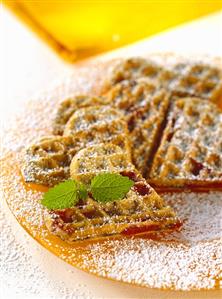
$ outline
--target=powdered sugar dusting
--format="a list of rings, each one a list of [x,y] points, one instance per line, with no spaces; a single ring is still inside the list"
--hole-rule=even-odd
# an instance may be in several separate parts
[[[67,299],[75,298],[82,299],[89,298],[94,298],[85,285],[78,282],[75,283],[73,288],[68,288],[66,284],[62,281],[57,279],[49,279],[48,275],[39,266],[36,260],[32,257],[32,252],[39,249],[38,247],[32,250],[27,246],[31,246],[28,236],[26,235],[17,239],[16,235],[18,232],[13,231],[10,224],[11,224],[4,212],[0,211],[0,223],[1,231],[0,229],[1,249],[0,258],[1,270],[0,274],[1,288],[1,298],[7,298],[11,289],[13,293],[11,298],[17,295],[19,299],[26,294],[30,297],[41,298],[52,298]]]
[[[116,239],[108,239],[101,241],[81,242],[71,245],[50,234],[45,227],[42,220],[43,210],[39,202],[42,195],[39,191],[29,190],[24,186],[20,173],[20,155],[25,146],[38,137],[51,133],[51,121],[54,115],[54,108],[57,102],[63,99],[65,95],[69,96],[82,91],[79,86],[91,79],[92,73],[91,69],[84,68],[83,73],[78,73],[78,81],[76,85],[74,80],[69,79],[65,84],[58,87],[48,95],[43,95],[36,101],[32,101],[25,105],[20,116],[7,123],[7,127],[4,131],[4,135],[1,166],[2,172],[1,181],[4,197],[13,213],[20,223],[30,234],[51,251],[72,265],[97,275],[149,287],[162,288],[170,288],[180,290],[221,288],[222,274],[222,193],[214,192],[198,194],[192,193],[186,193],[164,194],[165,200],[175,208],[184,224],[181,231],[170,235],[162,235],[157,238],[147,237],[123,237]],[[92,88],[91,84],[87,83],[85,91]],[[95,79],[95,69],[92,77]],[[14,253],[20,250],[16,247]]]
[[[216,287],[222,277],[222,266],[221,262],[222,258],[221,221],[221,213],[222,209],[221,196],[219,193],[206,194],[197,196],[195,193],[185,194],[178,195],[179,203],[173,205],[178,209],[180,216],[185,222],[181,232],[166,236],[164,236],[159,240],[136,237],[129,239],[114,240],[108,241],[102,244],[93,244],[89,247],[94,259],[98,260],[97,270],[102,275],[106,275],[106,271],[109,271],[109,277],[150,286],[160,288],[171,288],[181,290],[187,290],[195,288],[211,288]],[[88,267],[88,259],[83,263]],[[170,195],[165,195],[166,198],[172,199]]]

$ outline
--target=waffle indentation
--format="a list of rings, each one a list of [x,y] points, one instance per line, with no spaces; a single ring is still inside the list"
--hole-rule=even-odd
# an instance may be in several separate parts
[[[144,175],[152,161],[152,157],[158,140],[161,134],[162,128],[169,105],[169,98],[168,94],[164,89],[158,88],[158,86],[145,79],[137,79],[139,80],[127,81],[123,81],[117,84],[108,92],[107,96],[110,102],[110,104],[124,112],[128,124],[129,134],[132,146],[132,155],[133,161],[137,169]]]
[[[202,101],[201,99],[193,98],[176,100],[168,117],[168,122],[159,148],[156,154],[148,180],[158,186],[180,187],[193,185],[194,186],[222,186],[222,115],[215,105],[211,103]]]
[[[131,58],[123,61],[113,68],[106,88],[110,88],[122,81],[127,80],[132,80],[144,77],[155,82],[159,87],[163,87],[170,91],[175,98],[189,96],[199,97],[203,99],[207,99],[216,103],[221,102],[222,90],[222,70],[214,65],[200,61],[196,61],[186,60],[175,63],[171,65],[163,65],[156,63],[149,59],[135,58]]]

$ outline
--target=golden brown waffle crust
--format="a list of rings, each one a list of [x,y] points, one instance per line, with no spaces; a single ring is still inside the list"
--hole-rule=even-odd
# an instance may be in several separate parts
[[[46,225],[49,231],[64,240],[71,243],[80,240],[96,238],[121,234],[128,235],[159,231],[172,231],[181,227],[181,223],[172,209],[164,203],[163,199],[155,192],[153,188],[148,185],[144,179],[140,178],[139,173],[135,184],[127,194],[125,198],[119,201],[103,203],[97,202],[89,197],[83,202],[78,203],[75,207],[63,210],[51,211],[45,210],[44,219]],[[146,193],[141,193],[141,186],[146,187]]]
[[[94,60],[93,62],[88,61],[79,65],[73,73],[73,79],[75,82],[75,86],[70,87],[70,78],[68,83],[69,87],[68,95],[67,92],[67,85],[62,86],[56,91],[58,100],[61,101],[65,98],[70,97],[78,94],[99,95],[102,93],[104,80],[109,76],[110,72],[116,64],[120,62],[125,60],[125,56],[123,60],[122,58],[109,61],[98,62]],[[197,59],[196,57],[184,57],[176,55],[171,53],[165,54],[151,54],[143,57],[163,65],[173,65],[184,62],[189,61],[196,61]],[[210,63],[218,67],[222,67],[221,58],[215,58],[207,56],[199,56],[198,55],[198,60],[204,63]],[[82,78],[79,83],[77,79],[78,74]],[[84,85],[83,78],[89,83]],[[55,103],[54,96],[53,98]],[[57,106],[57,103],[54,104]]]
[[[45,225],[51,233],[59,237],[63,240],[71,244],[77,241],[82,241],[87,239],[94,240],[101,240],[108,237],[124,235],[129,236],[135,234],[143,234],[159,232],[167,232],[167,231],[171,232],[176,229],[180,229],[182,224],[179,220],[173,217],[163,218],[163,216],[161,220],[156,220],[149,219],[141,223],[136,223],[124,222],[120,224],[113,230],[114,225],[111,223],[106,223],[99,227],[84,229],[77,233],[71,223],[66,223],[57,215],[46,212],[44,216]],[[157,213],[156,219],[161,215]]]
[[[106,92],[106,85],[103,84],[108,79],[113,68],[118,64],[126,59],[131,58],[138,57],[148,59],[153,61],[162,65],[174,65],[180,62],[187,61],[193,61],[198,60],[204,63],[209,63],[213,65],[222,69],[222,56],[215,56],[199,54],[193,55],[179,55],[173,52],[158,52],[154,53],[144,53],[139,55],[127,54],[124,53],[124,55],[117,58],[111,58],[108,56],[97,58],[90,59],[78,62],[75,66],[71,75],[64,81],[62,85],[57,86],[56,92],[51,99],[58,105],[58,103],[66,99],[77,95],[82,94],[94,95],[99,96],[105,92]]]
[[[213,188],[222,188],[222,173],[221,169],[222,157],[222,115],[214,104],[203,101],[197,98],[182,98],[171,104],[172,108],[168,116],[168,121],[162,137],[160,145],[156,154],[147,180],[154,186],[176,188],[198,188],[202,189]]]
[[[222,55],[220,56],[216,56],[200,54],[195,55],[193,54],[183,55],[172,52],[158,52],[154,53],[149,53],[141,55],[129,55],[122,57],[117,58],[110,60],[104,60],[103,62],[99,61],[97,65],[99,64],[103,65],[104,63],[108,68],[109,66],[109,71],[119,63],[127,59],[135,58],[139,57],[137,58],[149,59],[155,63],[158,63],[163,66],[173,66],[179,63],[191,62],[200,61],[200,62],[210,64],[217,67],[222,68]],[[95,61],[94,59],[93,63],[93,65]]]

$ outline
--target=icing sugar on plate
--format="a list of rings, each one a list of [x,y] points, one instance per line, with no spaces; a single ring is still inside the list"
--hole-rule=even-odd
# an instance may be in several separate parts
[[[68,244],[48,232],[43,223],[42,218],[43,209],[39,203],[42,193],[37,191],[27,189],[22,182],[19,163],[23,148],[34,139],[51,133],[50,121],[53,117],[52,111],[55,106],[56,99],[61,99],[60,95],[67,87],[55,90],[55,94],[41,98],[26,104],[19,118],[13,118],[12,123],[7,122],[7,126],[3,133],[1,171],[1,184],[4,196],[12,212],[18,221],[29,233],[33,237],[46,248],[65,261],[78,268],[100,276],[148,287],[182,290],[201,289],[217,289],[221,288],[222,274],[222,192],[196,193],[172,193],[163,195],[167,202],[175,208],[183,223],[182,231],[167,235],[151,236],[141,236],[112,238],[99,241],[80,242],[73,245]],[[70,81],[67,85],[71,86]]]

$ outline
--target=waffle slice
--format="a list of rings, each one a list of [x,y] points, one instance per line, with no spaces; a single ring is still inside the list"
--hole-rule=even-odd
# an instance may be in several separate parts
[[[119,83],[112,87],[106,96],[111,105],[123,111],[127,120],[130,138],[132,145],[132,156],[133,162],[138,170],[139,170],[144,176],[152,160],[153,154],[158,143],[169,104],[169,98],[168,94],[165,90],[160,88],[146,79],[139,79],[135,80],[126,80]]]
[[[70,98],[67,99],[61,102],[57,111],[56,116],[54,120],[53,127],[53,133],[56,135],[62,135],[64,131],[64,128],[69,119],[75,111],[79,109],[80,108],[91,106],[100,105],[106,104],[106,99],[101,97],[90,96],[86,95],[77,95],[77,96]]]
[[[108,172],[115,173],[119,173],[123,171],[134,171],[134,167],[124,149],[123,149],[116,145],[112,144],[107,144],[101,143],[100,145],[92,146],[82,150],[76,154],[72,161],[70,168],[71,178],[75,180],[79,181],[87,185],[95,175],[102,173]]]
[[[139,57],[136,57],[132,58],[126,59],[120,62],[111,69],[110,76],[109,80],[106,83],[106,89],[108,89],[122,81],[127,80],[133,80],[144,77],[148,78],[152,80],[158,80],[162,73],[164,69],[161,65],[156,63],[150,59],[146,59]]]
[[[130,155],[130,146],[128,138],[128,131],[126,122],[123,114],[119,110],[112,108],[108,106],[91,106],[93,107],[82,108],[75,112],[66,125],[64,131],[64,135],[71,135],[78,136],[78,138],[83,139],[88,141],[87,146],[103,142],[105,143],[110,142],[124,148],[128,155]]]
[[[82,142],[70,136],[49,136],[41,139],[34,144],[30,146],[26,150],[24,158],[24,163],[22,167],[22,170],[24,178],[27,183],[33,183],[45,185],[52,186],[56,184],[69,178],[69,168],[71,160],[79,148],[82,148],[81,144]]]
[[[45,218],[46,225],[50,232],[69,242],[91,238],[100,238],[106,236],[121,234],[131,234],[161,230],[171,230],[181,226],[171,207],[165,205],[162,199],[146,182],[136,171],[132,164],[130,165],[129,161],[124,159],[124,152],[118,146],[103,144],[82,150],[73,158],[71,169],[72,177],[84,183],[99,173],[104,172],[109,172],[120,173],[125,176],[127,176],[135,181],[134,185],[122,200],[104,203],[98,202],[89,197],[84,201],[80,201],[77,205],[72,208],[54,211],[46,211]],[[122,167],[118,166],[121,160]]]
[[[221,107],[222,105],[222,69],[214,64],[212,63],[206,63],[202,61],[187,59],[176,59],[176,62],[168,65],[164,65],[155,62],[151,59],[131,58],[132,59],[127,59],[121,62],[112,69],[109,80],[106,84],[105,90],[109,89],[114,85],[122,81],[136,79],[145,77],[155,82],[159,87],[163,87],[170,91],[174,97],[174,98],[191,96],[198,97],[209,100],[217,104]]]
[[[179,63],[175,64],[171,70],[175,74],[174,78],[167,82],[168,88],[172,93],[176,97],[185,97],[189,96],[196,97],[209,100],[221,106],[222,100],[222,70],[214,65],[205,63],[200,61],[187,61],[183,63]]]
[[[174,189],[182,187],[186,187],[198,189],[222,188],[222,114],[215,105],[197,98],[185,98],[176,101],[173,106],[168,118],[167,123],[160,146],[155,156],[151,170],[148,176],[149,181],[152,185],[163,189],[166,188]]]
[[[108,107],[104,108],[96,106],[96,108],[83,108],[73,114],[74,118],[70,119],[72,122],[67,124],[67,128],[68,134],[73,134],[66,136],[57,136],[45,137],[31,146],[26,150],[24,162],[22,169],[24,177],[26,182],[52,186],[71,177],[69,168],[72,158],[78,151],[88,146],[105,142],[115,144],[119,146],[123,149],[128,159],[131,159],[130,144],[129,146],[127,125],[121,113]],[[98,115],[93,119],[93,123],[88,122],[92,115],[91,111],[97,111]]]

